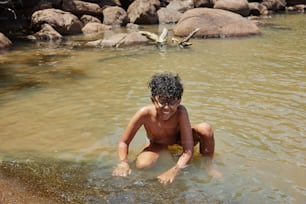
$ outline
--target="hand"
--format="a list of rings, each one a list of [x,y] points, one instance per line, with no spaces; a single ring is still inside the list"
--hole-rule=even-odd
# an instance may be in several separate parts
[[[127,162],[121,162],[121,163],[117,165],[114,169],[112,173],[112,176],[120,176],[125,177],[129,175],[130,173],[131,175],[131,171],[132,171]]]
[[[163,184],[172,183],[174,180],[180,169],[177,167],[172,167],[172,168],[163,173],[159,176],[157,178],[161,184]]]

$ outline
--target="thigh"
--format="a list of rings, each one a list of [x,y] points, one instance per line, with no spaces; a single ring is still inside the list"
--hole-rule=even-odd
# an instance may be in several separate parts
[[[139,168],[149,168],[153,166],[159,158],[161,154],[161,152],[167,148],[165,145],[161,145],[153,143],[149,143],[144,149],[137,157],[136,162],[136,167]]]

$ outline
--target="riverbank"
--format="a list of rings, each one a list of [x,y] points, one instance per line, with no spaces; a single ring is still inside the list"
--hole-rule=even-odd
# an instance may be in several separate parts
[[[111,1],[102,3],[98,1],[80,1],[76,0],[48,1],[42,1],[36,0],[31,3],[19,5],[8,4],[1,3],[0,8],[3,11],[0,16],[0,49],[5,49],[13,47],[16,40],[39,41],[61,42],[67,39],[66,37],[72,35],[99,36],[99,40],[104,32],[120,27],[138,31],[141,25],[156,25],[171,24],[179,26],[181,31],[179,32],[174,31],[175,36],[185,37],[192,31],[200,26],[200,31],[193,37],[202,38],[241,37],[260,33],[259,29],[253,26],[250,30],[249,20],[246,25],[239,23],[246,21],[241,17],[252,19],[256,16],[260,18],[278,13],[289,13],[294,12],[305,13],[306,4],[305,0],[254,0],[250,1],[244,0],[234,1],[222,0],[216,1],[212,0],[200,1],[179,0],[167,1],[145,1],[141,0],[129,1]],[[186,24],[189,25],[195,24],[191,28],[179,24],[184,14],[188,11],[197,8],[204,8],[215,9],[208,15],[206,14],[201,16],[202,21],[199,23],[196,19]],[[238,14],[240,20],[227,22],[228,16],[219,14],[220,9],[231,13]],[[132,45],[139,44],[143,39],[139,40],[140,36],[132,41]],[[261,24],[260,20],[255,19],[255,24]],[[209,25],[213,22],[214,26],[208,27],[205,22]],[[219,18],[211,17],[215,13]],[[223,28],[226,32],[224,32],[219,28]],[[208,23],[206,19],[211,19]],[[124,41],[119,38],[119,42]]]
[[[15,178],[9,178],[5,176],[0,173],[0,203],[7,204],[19,204],[23,203],[28,204],[26,203],[37,204],[43,204],[41,203],[49,204],[53,204],[60,203],[48,198],[44,198],[35,194],[35,193],[28,191],[26,187]]]

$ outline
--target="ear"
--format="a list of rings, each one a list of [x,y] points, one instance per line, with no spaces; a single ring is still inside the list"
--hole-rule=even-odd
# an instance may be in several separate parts
[[[154,97],[152,95],[150,98],[152,103],[156,102],[155,101]]]

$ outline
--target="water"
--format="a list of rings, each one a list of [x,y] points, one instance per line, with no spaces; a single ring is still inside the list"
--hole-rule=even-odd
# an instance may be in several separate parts
[[[304,203],[306,196],[306,183],[305,179],[306,167],[305,154],[306,92],[305,49],[306,17],[302,15],[277,15],[265,20],[271,26],[261,27],[262,35],[248,38],[213,39],[192,39],[193,46],[189,49],[180,49],[170,46],[158,49],[153,46],[148,46],[119,49],[84,48],[50,45],[44,48],[34,45],[23,45],[0,55],[0,139],[0,172],[7,178],[19,181],[18,185],[23,186],[40,196],[60,202],[85,203]],[[201,158],[197,152],[190,166],[182,172],[173,185],[163,186],[157,183],[155,177],[175,163],[170,159],[149,171],[138,171],[134,168],[131,178],[111,178],[112,167],[117,163],[117,141],[131,117],[138,108],[150,102],[147,83],[153,73],[164,71],[179,73],[183,81],[185,90],[182,102],[188,109],[192,124],[207,121],[215,128],[216,149],[214,161],[216,168],[223,173],[223,179],[214,179],[209,176]],[[145,130],[141,129],[131,144],[129,157],[131,162],[141,149],[145,139]],[[156,26],[147,28],[156,31]]]

